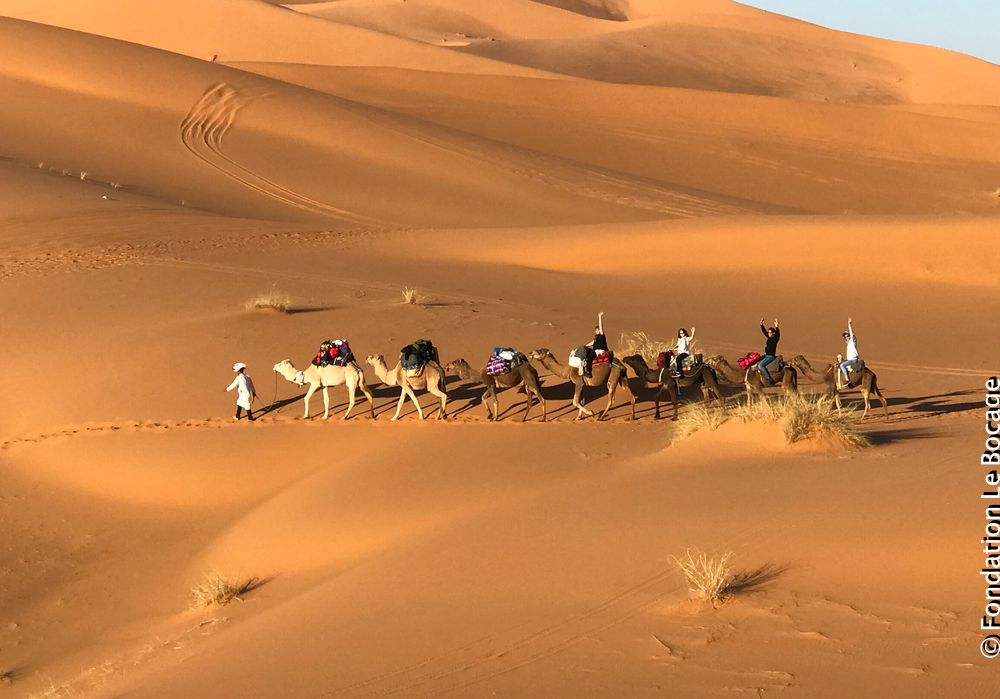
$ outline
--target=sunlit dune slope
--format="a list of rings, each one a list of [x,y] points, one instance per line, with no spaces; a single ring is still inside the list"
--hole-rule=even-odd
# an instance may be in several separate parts
[[[857,213],[999,213],[1000,199],[995,195],[1000,176],[1000,130],[992,108],[939,107],[923,110],[862,105],[832,105],[777,98],[656,87],[489,76],[467,76],[402,70],[338,68],[268,63],[240,64],[242,68],[536,151],[651,182],[770,206],[774,212]]]
[[[81,33],[10,19],[0,21],[0,83],[7,98],[0,107],[0,150],[27,163],[44,162],[107,182],[124,182],[134,190],[178,203],[237,216],[338,222],[353,225],[485,225],[649,219],[706,212],[733,213],[766,210],[750,202],[728,201],[715,195],[679,191],[497,143],[208,62]]]
[[[459,72],[540,74],[534,70],[455,53],[416,42],[347,25],[327,22],[257,0],[173,0],[166,2],[151,0],[9,0],[2,5],[3,16],[27,20],[127,41],[209,60],[273,60],[338,65],[383,65]]]

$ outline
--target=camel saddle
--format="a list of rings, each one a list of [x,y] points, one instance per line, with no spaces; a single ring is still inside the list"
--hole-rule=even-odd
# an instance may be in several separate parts
[[[406,376],[416,376],[421,374],[426,364],[431,361],[438,361],[438,349],[428,340],[421,339],[404,347],[400,351],[400,363]]]

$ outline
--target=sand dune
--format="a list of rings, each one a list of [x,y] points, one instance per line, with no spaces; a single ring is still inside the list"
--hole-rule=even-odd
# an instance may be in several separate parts
[[[128,44],[14,20],[3,21],[4,51],[9,70],[3,76],[10,99],[4,105],[6,152],[24,162],[44,162],[106,182],[117,181],[170,202],[240,216],[294,220],[325,220],[343,225],[449,225],[468,221],[450,211],[442,194],[478,202],[479,223],[540,223],[566,221],[641,219],[684,212],[686,196],[662,187],[644,187],[636,196],[634,181],[367,108],[228,68]],[[709,194],[703,197],[707,204],[725,212],[753,211],[754,206],[727,206]],[[161,80],[170,87],[150,96],[141,90],[148,80]],[[42,123],[29,116],[39,103],[56,116]],[[145,122],[145,130],[121,136],[120,123]],[[401,160],[384,155],[395,151],[409,154]],[[506,203],[513,198],[523,203],[515,210]]]
[[[148,1],[104,0],[65,3],[58,0],[11,0],[3,5],[4,16],[51,25],[153,47],[210,61],[264,60],[337,65],[382,65],[459,72],[540,75],[539,71],[456,54],[445,50],[347,25],[325,22],[256,0],[220,0],[207,5],[196,0],[175,0],[165,3]]]
[[[997,67],[958,54],[831,31],[721,0],[343,0],[278,6],[263,2],[9,2],[0,21],[0,256],[4,397],[0,402],[0,600],[0,694],[50,697],[684,696],[989,696],[996,668],[979,654],[981,475],[969,466],[983,439],[983,378],[997,374],[1000,150]],[[330,389],[332,420],[303,416],[304,389],[270,371],[283,358],[304,369],[322,338],[348,337],[359,360],[377,352],[393,362],[403,344],[430,337],[446,362],[460,356],[481,367],[494,347],[549,348],[558,359],[589,339],[599,310],[614,349],[631,330],[665,341],[696,325],[696,352],[735,357],[763,347],[757,319],[780,317],[783,355],[805,354],[820,371],[844,348],[840,333],[849,315],[891,413],[859,423],[873,444],[856,450],[821,432],[789,446],[777,424],[729,422],[679,441],[672,422],[654,419],[653,387],[630,375],[604,421],[574,421],[573,385],[540,367],[544,404],[523,424],[524,394],[501,391],[499,423],[487,424],[481,386],[448,376],[449,419],[419,421],[411,404],[391,423],[399,392],[367,374],[376,420],[363,402],[347,422],[345,388]],[[672,559],[688,549],[731,554],[739,592],[718,607],[696,601]],[[228,605],[191,609],[191,588],[212,571],[254,586]],[[230,366],[245,361],[256,383],[258,422],[233,422]],[[248,310],[246,301],[271,290],[289,294],[288,313]],[[694,414],[698,389],[681,389],[681,418]],[[802,392],[822,392],[821,377],[802,372]],[[605,407],[604,389],[585,389],[588,408]],[[739,381],[721,386],[731,405],[744,394]]]
[[[955,52],[835,31],[727,2],[696,3],[645,3],[630,22],[619,22],[620,30],[589,36],[515,39],[470,45],[462,51],[549,71],[610,82],[644,84],[791,97],[806,100],[863,103],[919,102],[924,103],[997,104],[1000,84],[1000,67]]]

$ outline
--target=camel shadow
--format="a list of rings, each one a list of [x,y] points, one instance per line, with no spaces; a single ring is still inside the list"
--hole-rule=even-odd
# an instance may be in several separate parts
[[[905,413],[917,413],[926,416],[934,416],[982,409],[985,405],[982,400],[958,402],[949,402],[948,398],[958,398],[978,394],[975,390],[970,389],[966,390],[911,398],[899,397],[891,397],[886,399],[890,407],[905,408]]]
[[[295,396],[275,401],[271,404],[261,409],[260,416],[262,417],[273,413],[277,414],[285,407],[299,401],[304,399],[305,394],[304,392]]]

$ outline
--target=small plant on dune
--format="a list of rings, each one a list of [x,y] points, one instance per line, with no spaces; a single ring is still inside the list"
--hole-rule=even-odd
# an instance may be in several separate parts
[[[215,605],[224,605],[234,600],[242,601],[242,596],[261,585],[261,581],[256,577],[247,579],[241,582],[233,581],[220,573],[212,571],[206,574],[200,582],[192,588],[191,592],[193,601],[193,608]]]
[[[642,356],[649,364],[653,364],[660,352],[668,351],[671,347],[672,343],[651,338],[645,331],[633,331],[624,333],[620,336],[618,354],[623,357],[635,354]]]
[[[696,403],[688,407],[675,424],[673,442],[677,442],[689,436],[702,429],[714,430],[727,421],[729,415],[721,409],[711,407],[703,403]]]
[[[85,181],[88,179],[89,173],[86,171],[81,171],[79,175],[79,177],[81,181]]]
[[[674,564],[686,577],[691,593],[700,599],[714,605],[725,601],[732,593],[732,587],[735,577],[731,569],[730,562],[733,553],[729,552],[716,556],[710,556],[705,553],[688,549],[682,557],[671,557]]]
[[[273,287],[270,291],[263,292],[254,298],[249,300],[244,304],[247,311],[267,309],[276,310],[283,313],[287,313],[291,306],[291,296],[286,292]]]
[[[415,305],[420,303],[423,299],[417,292],[415,289],[408,287],[403,287],[402,292],[402,302],[406,305]]]
[[[737,408],[734,415],[744,421],[778,422],[788,443],[793,444],[804,439],[815,437],[830,437],[849,447],[859,448],[871,445],[868,436],[857,427],[857,415],[855,410],[847,409],[838,412],[831,401],[822,397],[811,397],[799,395],[786,395],[774,401],[759,400]]]

